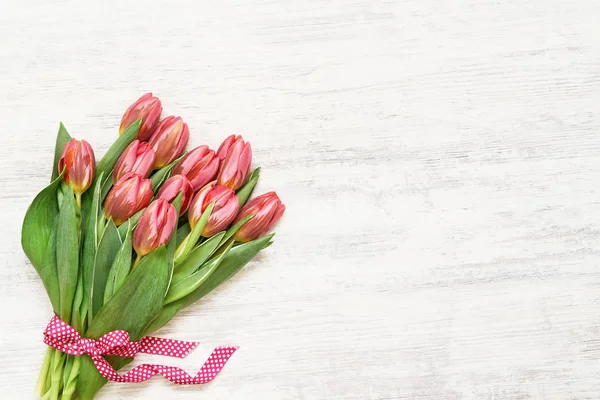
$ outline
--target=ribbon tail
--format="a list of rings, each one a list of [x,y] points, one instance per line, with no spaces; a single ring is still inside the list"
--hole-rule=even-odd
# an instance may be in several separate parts
[[[101,375],[106,379],[117,382],[125,382],[136,383],[143,382],[159,374],[174,384],[189,385],[206,384],[213,380],[219,373],[238,348],[236,347],[218,347],[213,351],[196,376],[192,377],[186,372],[180,368],[170,366],[151,364],[143,364],[136,367],[122,376],[118,374],[110,364],[101,356],[93,356],[92,360]]]
[[[220,347],[217,347],[211,354],[194,379],[197,384],[205,384],[211,381],[215,378],[238,348],[237,346],[224,346]]]

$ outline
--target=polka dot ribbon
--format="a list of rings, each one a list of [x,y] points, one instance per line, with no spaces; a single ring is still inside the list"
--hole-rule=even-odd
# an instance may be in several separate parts
[[[146,381],[159,373],[172,383],[184,385],[206,384],[215,378],[238,347],[218,347],[211,354],[196,376],[192,376],[180,368],[161,365],[143,364],[121,376],[114,369],[105,359],[103,355],[111,355],[125,357],[134,357],[139,353],[160,355],[180,358],[184,358],[196,348],[199,343],[152,337],[145,337],[137,342],[130,342],[128,333],[122,330],[118,330],[107,333],[96,341],[88,338],[83,338],[78,332],[55,315],[44,332],[44,343],[67,354],[79,356],[85,354],[89,355],[101,375],[110,381],[136,383]]]

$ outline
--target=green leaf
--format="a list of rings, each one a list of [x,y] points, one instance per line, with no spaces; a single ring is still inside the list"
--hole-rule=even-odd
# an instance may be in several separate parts
[[[116,163],[123,152],[129,145],[132,142],[136,139],[141,125],[142,119],[140,118],[124,131],[109,149],[97,166],[96,171],[97,176],[104,174],[105,177],[110,177]]]
[[[251,179],[260,175],[261,167],[258,167],[253,170],[248,178],[249,179]]]
[[[132,216],[128,221],[129,224],[131,224],[131,230],[134,230],[137,225],[142,214],[145,209],[145,208]],[[124,223],[118,227],[118,229],[119,233],[122,238],[126,236],[128,228],[128,224]]]
[[[216,250],[220,245],[226,232],[222,232],[214,236],[195,248],[186,258],[181,264],[176,267],[175,272],[175,278],[180,280],[190,276],[202,266]]]
[[[172,170],[177,164],[185,155],[177,159],[171,163],[162,168],[157,171],[151,176],[153,193],[157,193],[161,186],[170,176]]]
[[[54,228],[51,233],[48,243],[48,246],[45,261],[38,272],[47,292],[49,298],[51,302],[54,312],[58,314],[60,311],[60,297],[57,271],[56,254],[56,241],[58,218],[55,221]]]
[[[80,334],[83,334],[85,329],[84,327],[85,323],[85,316],[87,312],[87,302],[84,297],[84,293],[82,281],[82,276],[83,275],[79,274],[78,279],[75,295],[73,303],[72,312],[71,326],[75,328]]]
[[[23,223],[21,241],[23,250],[38,273],[45,260],[49,239],[54,226],[55,220],[59,210],[57,195],[62,178],[62,174],[37,195],[27,210]]]
[[[168,273],[169,277],[169,282],[166,290],[170,287],[173,275],[174,267],[174,260],[175,254],[177,247],[177,239],[175,234],[173,234],[167,245],[167,251],[169,263],[169,269]],[[182,197],[183,199],[183,193],[180,193],[175,199],[172,203],[178,216],[181,208]]]
[[[113,330],[122,329],[129,333],[132,341],[136,341],[143,337],[144,328],[160,311],[167,287],[168,277],[168,257],[165,245],[161,247],[144,257],[127,277],[123,285],[100,310],[87,332],[86,336],[95,339]],[[77,385],[77,391],[81,400],[92,400],[99,389],[107,382],[99,373],[89,357],[83,357]],[[129,358],[107,357],[108,361],[117,369],[121,368],[132,360]]]
[[[100,240],[100,233],[98,228],[98,224],[101,202],[100,198],[103,176],[103,172],[97,177],[93,192],[93,197],[89,208],[82,208],[84,223],[84,232],[82,256],[82,266],[83,284],[84,292],[89,303],[91,304],[94,273],[94,269],[97,247]]]
[[[112,220],[109,220],[99,243],[94,264],[91,308],[92,316],[96,315],[104,303],[104,295],[109,273],[122,244],[118,231]]]
[[[67,131],[62,122],[60,122],[57,137],[55,149],[55,153],[54,162],[52,170],[52,176],[51,181],[57,180],[56,179],[62,171],[58,172],[58,164],[63,152],[65,146],[68,142],[72,140],[72,138]]]
[[[181,208],[181,204],[183,197],[183,192],[180,192],[177,196],[171,203],[175,209],[176,210],[176,214],[179,215]]]
[[[63,372],[63,385],[62,383],[63,388],[67,386],[68,384],[69,377],[71,373],[73,365],[73,361],[74,359],[72,355],[67,355],[65,360],[65,364]]]
[[[268,245],[274,234],[271,234],[255,240],[232,248],[221,263],[219,268],[195,291],[183,299],[186,306],[195,302],[230,278],[249,262],[255,256]]]
[[[77,399],[82,400],[93,400],[98,391],[108,382],[98,371],[97,368],[89,356],[81,356],[80,372],[77,378]],[[105,358],[112,366],[117,371],[133,361],[133,358],[125,358],[114,356],[105,356]]]
[[[167,305],[162,309],[160,314],[149,324],[145,331],[145,335],[151,334],[171,320],[181,309],[197,301],[206,295],[233,276],[240,270],[255,256],[263,249],[269,246],[274,234],[270,234],[254,241],[243,244],[232,248],[217,268],[200,287],[190,294],[183,298]]]
[[[160,328],[166,324],[184,307],[184,303],[180,300],[169,304],[164,306],[164,307],[155,319],[150,322],[144,331],[144,336],[150,335]]]
[[[103,180],[102,185],[101,199],[104,200],[112,188],[113,187],[112,176],[112,172],[107,178]]]
[[[156,316],[161,309],[168,282],[168,257],[165,245],[145,256],[127,277],[123,285],[98,312],[88,330],[86,336],[95,339],[115,329],[121,329],[126,331],[131,335],[131,340],[136,341],[142,337],[143,329],[151,319]]]
[[[121,287],[130,271],[132,260],[132,243],[131,232],[132,234],[131,221],[124,225],[128,228],[122,246],[113,263],[108,277],[104,294],[104,304],[106,304],[113,295]]]
[[[241,208],[247,202],[251,195],[259,179],[260,173],[260,166],[253,171],[245,184],[236,192],[236,197],[237,195]]]
[[[68,324],[71,318],[71,312],[77,284],[79,265],[79,219],[77,215],[77,208],[73,192],[70,187],[64,197],[62,205],[58,215],[56,242],[56,262],[60,296],[60,308],[59,317]]]
[[[189,223],[182,225],[177,231],[176,236],[176,241],[178,245],[182,243],[185,239],[191,232],[191,228],[189,224]]]
[[[252,218],[253,218],[255,214],[252,214],[248,216],[239,221],[233,226],[228,229],[225,234],[220,244],[221,245],[225,244],[229,239],[233,237],[242,226]]]
[[[195,246],[198,241],[205,226],[209,218],[211,213],[214,206],[214,201],[206,209],[203,213],[200,218],[191,232],[183,241],[179,246],[175,254],[175,265],[177,265],[183,261]]]
[[[230,243],[229,246],[225,249],[223,253],[208,263],[197,271],[181,280],[174,280],[168,292],[164,302],[165,304],[169,304],[186,296],[191,293],[203,284],[218,267],[228,253],[232,246]]]

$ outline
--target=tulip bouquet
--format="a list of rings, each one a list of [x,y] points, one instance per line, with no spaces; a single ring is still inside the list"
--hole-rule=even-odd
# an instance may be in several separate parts
[[[185,153],[190,133],[188,126],[180,117],[169,116],[161,120],[162,105],[158,98],[149,93],[144,95],[125,111],[117,139],[97,165],[92,147],[85,141],[72,139],[63,125],[59,127],[51,184],[37,195],[26,214],[22,229],[22,245],[25,253],[41,278],[57,318],[75,330],[84,340],[101,342],[103,335],[119,330],[127,332],[132,341],[140,340],[170,321],[181,309],[194,303],[235,274],[257,254],[272,243],[273,234],[266,235],[283,214],[285,207],[273,191],[250,199],[259,178],[260,168],[251,170],[252,153],[250,145],[240,136],[229,136],[215,152],[207,146],[199,146]],[[40,373],[35,393],[44,399],[92,399],[107,381],[90,356],[64,352],[49,346]],[[130,362],[132,358],[112,355],[104,358],[116,371]]]

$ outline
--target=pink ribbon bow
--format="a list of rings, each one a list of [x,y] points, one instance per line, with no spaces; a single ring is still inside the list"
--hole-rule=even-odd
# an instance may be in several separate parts
[[[103,356],[110,355],[125,357],[134,357],[139,353],[160,355],[180,358],[184,358],[196,348],[199,343],[152,337],[145,337],[137,342],[131,342],[128,333],[122,330],[118,330],[107,333],[96,341],[88,338],[83,338],[78,332],[55,315],[44,332],[44,343],[64,353],[77,356],[85,354],[89,355],[101,375],[110,381],[136,383],[145,381],[159,373],[172,383],[184,385],[205,384],[213,380],[218,374],[238,347],[218,347],[213,351],[196,376],[192,377],[182,369],[175,367],[151,364],[141,364],[122,376],[118,374]]]

